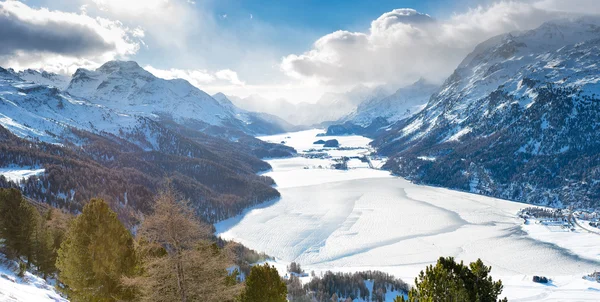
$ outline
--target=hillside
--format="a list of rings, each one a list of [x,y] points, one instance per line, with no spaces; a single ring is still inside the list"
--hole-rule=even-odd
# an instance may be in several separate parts
[[[0,69],[0,167],[24,168],[31,167],[44,172],[27,180],[19,185],[27,196],[73,211],[80,211],[84,203],[92,197],[100,196],[115,204],[120,204],[124,216],[134,220],[138,211],[149,211],[153,195],[169,180],[193,205],[201,217],[211,222],[233,216],[249,206],[278,197],[279,193],[271,187],[273,181],[267,177],[257,176],[257,172],[268,170],[270,166],[258,158],[289,156],[295,152],[292,148],[263,142],[234,127],[223,125],[209,125],[213,120],[204,121],[199,119],[170,116],[157,117],[158,112],[134,112],[133,108],[151,103],[168,104],[164,99],[153,95],[145,99],[140,94],[130,99],[129,104],[121,105],[118,96],[125,96],[122,88],[109,90],[103,98],[90,94],[89,98],[107,105],[98,104],[63,91],[54,86],[33,83],[22,78],[12,70]],[[227,112],[216,100],[208,97],[209,106]],[[0,176],[0,187],[9,187],[18,185]],[[81,80],[71,80],[71,90]],[[154,79],[156,83],[170,84]],[[142,72],[139,76],[150,77]]]
[[[600,196],[600,81],[598,65],[600,49],[600,22],[595,18],[547,22],[537,29],[498,36],[480,44],[465,59],[432,97],[424,110],[409,119],[399,122],[373,142],[382,154],[390,156],[385,168],[415,181],[536,204],[562,207],[570,204],[597,207]]]
[[[372,137],[385,130],[389,125],[410,117],[416,114],[424,108],[432,94],[436,91],[439,86],[429,82],[424,79],[419,79],[418,81],[410,85],[400,88],[393,94],[383,97],[370,98],[360,103],[354,111],[340,119],[335,124],[328,126],[327,135],[359,134]]]

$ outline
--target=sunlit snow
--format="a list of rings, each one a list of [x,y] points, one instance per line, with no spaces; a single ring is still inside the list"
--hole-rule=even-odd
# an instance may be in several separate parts
[[[356,271],[374,269],[390,272],[410,283],[427,264],[434,263],[439,256],[452,256],[465,261],[473,261],[479,258],[493,267],[493,277],[502,279],[505,286],[504,294],[512,301],[541,300],[563,301],[566,297],[576,297],[579,301],[600,299],[600,284],[584,280],[582,276],[600,268],[599,255],[592,252],[594,246],[600,246],[600,236],[582,233],[556,234],[524,225],[517,215],[518,210],[529,205],[472,194],[413,184],[401,178],[392,176],[385,171],[360,167],[343,171],[323,168],[333,160],[296,157],[284,159],[268,160],[274,169],[266,174],[276,181],[281,198],[247,211],[241,215],[216,224],[217,234],[273,256],[284,262],[297,261],[307,270]],[[312,142],[333,137],[316,137],[318,130],[312,130],[262,138],[267,141],[284,142],[301,152],[317,147]],[[364,147],[348,151],[357,156],[369,151],[367,138],[355,136],[336,136],[342,147]],[[545,275],[553,280],[552,285],[542,285],[531,282],[532,275]]]
[[[4,176],[7,180],[17,182],[22,180],[22,179],[41,174],[45,172],[45,169],[38,169],[18,167],[10,167],[8,168],[0,168],[0,175]]]

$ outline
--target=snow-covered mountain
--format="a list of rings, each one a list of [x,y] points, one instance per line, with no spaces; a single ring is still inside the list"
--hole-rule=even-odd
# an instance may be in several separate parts
[[[418,81],[408,86],[400,88],[394,93],[383,98],[376,97],[360,103],[356,109],[349,115],[341,119],[341,122],[350,122],[365,127],[371,124],[371,122],[377,118],[384,118],[390,123],[396,122],[409,117],[417,113],[424,108],[431,96],[439,86],[429,82],[424,79],[419,79]]]
[[[251,95],[245,98],[241,98],[233,96],[228,96],[229,100],[238,107],[248,111],[265,113],[276,116],[294,125],[303,125],[308,126],[328,122],[336,121],[356,110],[357,106],[363,102],[379,100],[392,93],[390,90],[382,86],[372,88],[364,86],[358,86],[346,92],[338,93],[329,92],[324,94],[314,103],[303,102],[295,104],[289,102],[284,99],[273,100],[269,100],[259,95]]]
[[[235,120],[235,113],[222,106],[209,95],[182,79],[167,80],[156,77],[142,68],[136,62],[110,61],[93,71],[85,69],[78,69],[73,76],[66,90],[71,95],[86,99],[96,104],[127,113],[150,117],[165,116],[173,119],[179,123],[191,119],[212,125],[224,125]]]
[[[61,90],[66,89],[71,79],[69,76],[61,75],[54,73],[43,71],[39,71],[31,69],[27,69],[17,73],[20,78],[34,83],[55,87]]]
[[[534,30],[512,33],[495,37],[478,45],[464,60],[433,96],[423,110],[409,119],[400,122],[373,142],[381,152],[391,156],[386,168],[417,181],[534,203],[560,206],[572,203],[597,206],[600,195],[600,68],[600,20],[590,18],[573,20],[560,20],[546,23]]]
[[[302,127],[296,126],[277,116],[268,113],[260,112],[254,112],[242,109],[237,106],[231,101],[229,97],[222,93],[218,93],[212,96],[219,104],[235,114],[235,117],[239,120],[243,121],[254,133],[279,133],[295,131],[303,129]]]
[[[106,110],[125,115],[158,119],[173,120],[178,123],[185,124],[190,123],[197,127],[219,126],[237,129],[252,135],[279,133],[285,131],[280,125],[258,115],[245,112],[229,102],[223,104],[183,79],[166,80],[156,77],[139,66],[136,62],[128,61],[110,61],[95,70],[78,69],[72,77],[68,77],[43,71],[27,70],[17,72],[5,70],[24,81],[18,85],[29,85],[29,90],[35,83],[40,87],[44,86],[56,88],[61,97],[79,102],[101,107]],[[87,113],[81,117],[88,117]]]
[[[428,82],[424,79],[419,79],[418,81],[408,86],[402,87],[392,94],[382,97],[383,94],[378,94],[359,103],[354,111],[328,126],[327,135],[358,134],[371,137],[375,136],[379,133],[386,130],[389,125],[412,116],[422,110],[431,96],[440,86]]]
[[[130,115],[121,113],[106,107],[75,98],[55,87],[35,83],[23,79],[13,71],[0,68],[0,124],[18,136],[26,139],[43,141],[53,143],[61,142],[66,136],[70,135],[70,128],[74,128],[97,133],[102,132],[115,133],[133,127],[137,122],[135,117]]]
[[[109,62],[97,71],[79,70],[68,85],[73,93],[59,89],[53,84],[40,84],[39,74],[27,71],[28,80],[21,78],[22,73],[0,68],[0,167],[25,168],[41,171],[20,186],[26,196],[76,212],[93,196],[104,196],[110,200],[123,203],[124,215],[132,220],[131,213],[146,210],[151,196],[166,178],[171,178],[174,184],[194,205],[199,214],[209,222],[229,217],[252,205],[279,196],[270,179],[255,174],[271,167],[258,158],[289,156],[295,151],[285,146],[266,143],[248,134],[282,132],[282,128],[256,115],[244,113],[238,109],[221,103],[183,81],[166,81],[155,78],[132,62]],[[12,187],[16,185],[0,175],[0,187]]]

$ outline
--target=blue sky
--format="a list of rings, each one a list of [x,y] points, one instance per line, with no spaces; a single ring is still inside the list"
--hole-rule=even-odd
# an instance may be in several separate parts
[[[515,30],[531,29],[548,20],[562,17],[600,12],[600,1],[594,0],[461,0],[453,1],[431,0],[387,0],[373,1],[351,0],[279,0],[50,0],[0,1],[0,22],[13,31],[0,33],[4,46],[0,48],[0,66],[19,69],[34,68],[69,74],[81,67],[92,69],[111,59],[134,60],[158,76],[166,78],[184,78],[209,93],[222,92],[242,96],[259,94],[271,99],[284,98],[294,102],[317,100],[324,92],[349,90],[358,85],[401,87],[423,77],[434,82],[442,82],[464,57],[479,43],[493,36]],[[17,37],[30,35],[27,41]],[[40,41],[49,41],[42,46]]]

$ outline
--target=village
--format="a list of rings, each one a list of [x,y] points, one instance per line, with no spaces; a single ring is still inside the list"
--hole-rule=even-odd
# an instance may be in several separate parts
[[[594,210],[568,209],[555,209],[539,207],[528,207],[518,211],[518,217],[522,218],[524,226],[533,224],[545,227],[548,232],[557,232],[578,233],[588,233],[600,236],[600,212]],[[600,271],[595,271],[587,275],[583,276],[583,279],[590,281],[600,282]],[[533,282],[540,283],[549,283],[553,281],[543,276],[533,276]]]

